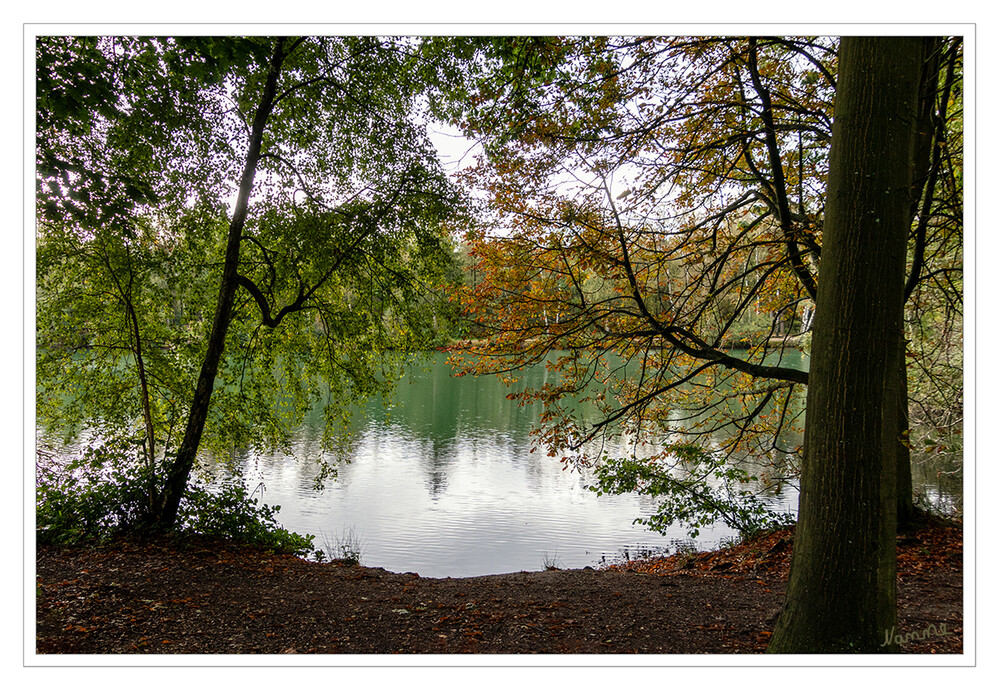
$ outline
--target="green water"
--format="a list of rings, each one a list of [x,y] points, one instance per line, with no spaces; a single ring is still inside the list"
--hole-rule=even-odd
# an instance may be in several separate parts
[[[319,470],[319,414],[313,415],[295,438],[291,454],[246,455],[238,459],[250,488],[263,484],[264,501],[283,506],[279,517],[288,529],[318,535],[318,545],[349,531],[362,539],[363,562],[397,571],[414,571],[426,576],[465,576],[539,569],[552,560],[564,567],[579,567],[650,551],[675,548],[678,541],[688,541],[686,532],[678,527],[665,535],[649,532],[632,521],[654,511],[654,501],[637,495],[598,496],[587,488],[594,482],[589,470],[573,470],[535,447],[530,434],[541,408],[537,405],[520,406],[506,397],[511,391],[555,381],[553,374],[541,366],[525,373],[511,389],[492,376],[454,378],[442,352],[415,366],[387,400],[373,400],[353,416],[347,464],[340,465],[336,481],[326,482],[322,493],[313,489]],[[702,532],[696,546],[707,549],[736,533],[722,525]],[[793,486],[772,499],[779,510],[795,510],[797,499]],[[634,450],[625,439],[606,440],[603,452],[624,455]]]
[[[672,550],[688,536],[679,526],[660,536],[632,523],[634,519],[654,512],[654,501],[637,495],[599,496],[588,490],[594,479],[588,472],[569,469],[534,446],[530,433],[540,410],[538,406],[520,406],[506,397],[513,389],[553,382],[554,375],[542,366],[528,372],[512,390],[492,376],[454,378],[443,353],[435,353],[427,361],[414,365],[391,397],[358,408],[350,424],[350,442],[343,448],[347,461],[321,492],[314,489],[319,471],[321,417],[316,411],[296,433],[290,453],[241,454],[235,457],[249,486],[269,504],[282,506],[278,517],[289,530],[317,535],[316,546],[332,545],[348,531],[360,544],[363,564],[434,577],[457,577],[540,569],[551,562],[563,567],[580,567],[657,550]],[[922,462],[915,475],[917,492],[943,511],[960,504],[960,478]],[[711,548],[735,533],[722,524],[702,531],[695,548]],[[793,485],[770,497],[775,509],[795,511],[798,497]],[[633,450],[624,439],[611,439],[602,450],[611,455],[626,455]],[[803,367],[808,365],[801,353],[786,354],[783,365]],[[801,441],[794,437],[781,440],[789,448]],[[724,441],[722,430],[711,437],[714,442]]]

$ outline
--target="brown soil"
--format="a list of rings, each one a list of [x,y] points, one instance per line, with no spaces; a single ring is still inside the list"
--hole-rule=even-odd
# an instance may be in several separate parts
[[[42,547],[37,554],[36,645],[38,654],[225,654],[552,653],[724,654],[764,652],[781,604],[793,534],[787,530],[726,550],[629,563],[603,570],[553,570],[457,579],[434,579],[341,563],[319,564],[236,545],[199,540],[179,544],[173,541],[131,542],[92,548]],[[929,526],[899,539],[899,634],[918,633],[926,639],[903,643],[903,652],[959,654],[963,647],[961,526]]]

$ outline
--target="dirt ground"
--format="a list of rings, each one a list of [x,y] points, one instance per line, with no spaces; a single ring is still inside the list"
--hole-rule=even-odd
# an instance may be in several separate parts
[[[553,570],[453,579],[435,579],[342,563],[322,564],[236,545],[205,540],[125,542],[97,547],[43,547],[37,553],[36,648],[38,654],[591,654],[745,654],[765,651],[783,596],[794,533],[783,531],[725,550],[626,563],[605,569]],[[963,650],[962,541],[960,525],[936,525],[899,537],[899,634],[919,633],[901,647],[909,654],[958,654]]]

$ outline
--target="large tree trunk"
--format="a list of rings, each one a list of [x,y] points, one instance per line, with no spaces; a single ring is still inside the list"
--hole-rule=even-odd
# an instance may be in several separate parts
[[[231,322],[233,305],[238,285],[238,271],[241,240],[261,149],[264,129],[274,103],[277,83],[284,57],[283,39],[278,38],[269,65],[267,79],[254,118],[237,200],[229,228],[223,270],[216,309],[203,363],[189,413],[185,433],[176,455],[168,470],[165,483],[153,521],[157,528],[169,528],[175,524],[180,502],[188,484],[207,419],[216,377],[225,347],[226,336]]]
[[[909,210],[913,132],[921,62],[921,38],[844,37],[841,44],[822,256],[810,365],[804,457],[798,524],[785,603],[768,651],[780,653],[894,652],[893,644],[882,645],[896,625],[895,558],[896,499],[895,480],[899,394],[900,348]]]

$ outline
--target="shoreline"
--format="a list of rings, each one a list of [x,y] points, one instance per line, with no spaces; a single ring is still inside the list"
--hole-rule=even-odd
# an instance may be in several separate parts
[[[545,570],[461,578],[429,578],[358,565],[314,562],[223,542],[191,539],[184,545],[162,541],[120,542],[86,547],[39,547],[36,556],[36,654],[353,654],[756,654],[765,652],[787,584],[783,569],[793,545],[787,534],[775,533],[725,549],[624,563],[604,569]],[[896,633],[902,638],[904,654],[961,654],[963,650],[962,526],[954,524],[925,526],[899,538],[899,619]],[[923,635],[929,622],[953,635]]]

